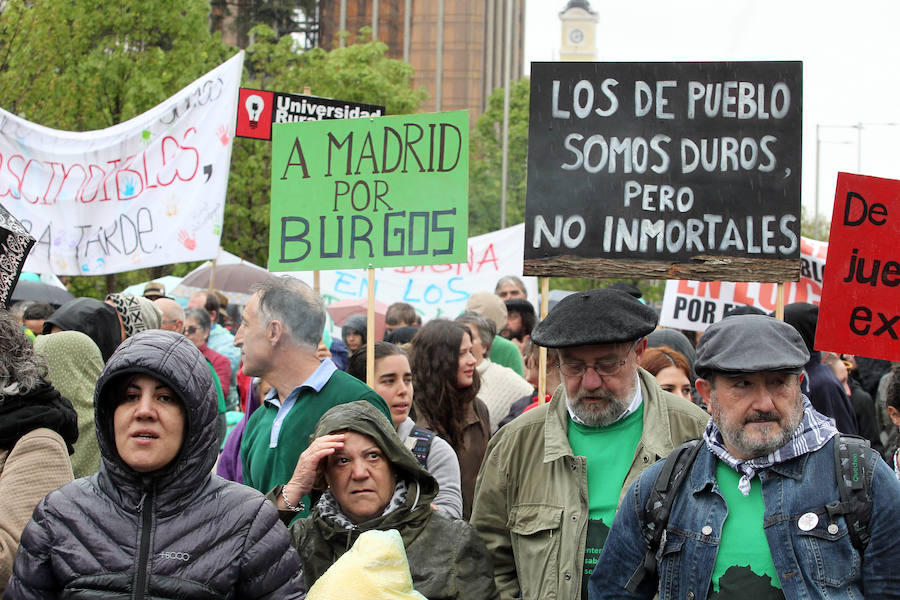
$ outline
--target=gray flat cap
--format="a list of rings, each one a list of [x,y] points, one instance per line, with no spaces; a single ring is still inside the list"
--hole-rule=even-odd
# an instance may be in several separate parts
[[[562,299],[534,329],[531,336],[534,343],[547,348],[562,348],[633,341],[645,336],[654,330],[658,321],[658,315],[654,310],[627,293],[615,289],[605,288],[573,293]]]
[[[703,335],[698,345],[694,369],[697,375],[704,378],[712,373],[735,374],[769,371],[787,371],[800,373],[810,357],[801,335],[791,325],[768,316],[756,315],[735,315],[722,320],[709,327]]]

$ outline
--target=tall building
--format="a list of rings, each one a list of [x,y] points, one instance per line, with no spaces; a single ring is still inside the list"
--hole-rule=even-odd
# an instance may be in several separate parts
[[[338,34],[342,29],[356,34],[363,26],[371,28],[375,36],[389,46],[389,57],[408,61],[415,70],[413,86],[426,88],[429,96],[420,109],[425,112],[469,109],[472,124],[486,107],[488,98],[495,89],[503,86],[505,48],[510,48],[510,77],[513,82],[522,76],[524,55],[524,0],[319,0],[319,44],[329,50],[343,43]]]
[[[560,61],[596,61],[597,47],[596,32],[598,17],[597,13],[592,10],[587,0],[569,0],[564,10],[560,14],[561,26],[561,34]]]

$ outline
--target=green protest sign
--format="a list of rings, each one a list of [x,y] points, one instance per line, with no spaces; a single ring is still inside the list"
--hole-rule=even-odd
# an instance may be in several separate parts
[[[273,124],[269,271],[313,270],[465,263],[467,250],[468,118],[466,111],[310,122]]]

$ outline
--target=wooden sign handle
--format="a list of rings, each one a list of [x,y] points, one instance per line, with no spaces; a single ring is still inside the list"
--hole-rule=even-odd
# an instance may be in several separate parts
[[[375,320],[374,316],[375,290],[375,273],[374,268],[370,266],[367,270],[368,276],[367,318],[366,355],[366,381],[368,386],[374,388],[374,364]]]
[[[785,284],[782,282],[778,282],[776,290],[776,318],[782,321],[784,320],[785,294]]]
[[[538,403],[541,404],[545,403],[546,393],[547,348],[541,347],[539,350],[539,367],[538,390]],[[541,277],[541,295],[540,318],[543,319],[547,316],[549,303],[549,277]]]

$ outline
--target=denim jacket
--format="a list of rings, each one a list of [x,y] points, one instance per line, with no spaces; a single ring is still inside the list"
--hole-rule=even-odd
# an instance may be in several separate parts
[[[834,437],[821,449],[774,466],[759,473],[765,507],[764,520],[765,534],[785,597],[792,600],[811,599],[868,599],[900,598],[900,481],[874,451],[869,452],[867,466],[871,478],[872,515],[869,524],[871,538],[862,556],[853,548],[843,516],[836,516],[837,534],[828,533],[830,522],[824,506],[840,499],[834,470]],[[663,463],[658,463],[643,473],[621,504],[608,538],[590,581],[590,599],[652,598],[658,591],[660,600],[678,599],[703,600],[708,594],[727,508],[715,479],[717,458],[705,448],[701,448],[688,479],[679,491],[658,554],[657,578],[647,576],[635,594],[629,594],[624,587],[646,554],[647,545],[641,534],[640,515]],[[818,523],[809,531],[800,530],[797,520],[807,512],[817,513]]]

